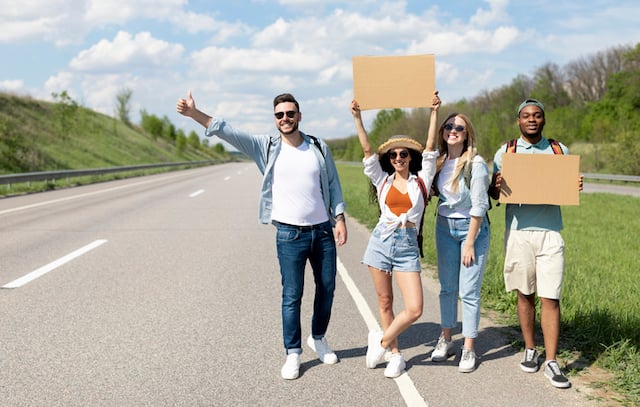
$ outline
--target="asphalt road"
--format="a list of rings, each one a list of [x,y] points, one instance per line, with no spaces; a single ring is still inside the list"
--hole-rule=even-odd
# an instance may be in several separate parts
[[[591,183],[585,182],[583,192],[588,193],[608,193],[620,195],[627,195],[631,196],[640,197],[640,186],[626,185],[609,184],[597,183]]]
[[[332,320],[327,337],[341,361],[331,366],[321,364],[310,349],[303,349],[301,377],[291,382],[279,378],[283,357],[280,315],[280,279],[275,254],[274,227],[256,222],[260,175],[252,163],[238,163],[124,180],[0,200],[0,406],[405,406],[588,406],[587,390],[577,379],[570,390],[553,389],[541,372],[527,375],[518,368],[521,352],[509,345],[516,334],[484,316],[476,349],[481,358],[479,368],[472,374],[457,373],[458,356],[438,365],[429,360],[439,332],[438,283],[427,269],[423,273],[425,301],[424,316],[399,338],[407,363],[407,373],[394,380],[383,377],[383,368],[365,369],[367,330],[377,326],[377,308],[368,270],[359,261],[370,233],[348,218],[349,244],[339,249],[339,274]],[[303,337],[309,335],[313,282],[308,278],[303,306]],[[459,329],[454,338],[461,340]]]

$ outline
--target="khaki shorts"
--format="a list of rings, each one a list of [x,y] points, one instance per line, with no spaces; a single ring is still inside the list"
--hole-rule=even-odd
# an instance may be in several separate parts
[[[564,273],[564,242],[559,232],[552,231],[507,230],[505,234],[505,254],[504,273],[505,287],[507,291],[518,290],[524,294],[529,295],[537,292],[538,296],[543,298],[560,299]]]

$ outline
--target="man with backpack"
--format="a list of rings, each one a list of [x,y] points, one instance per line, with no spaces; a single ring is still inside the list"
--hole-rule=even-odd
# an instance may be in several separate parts
[[[540,315],[545,354],[544,373],[554,387],[567,389],[571,384],[560,368],[556,358],[560,329],[560,301],[564,272],[564,242],[560,234],[563,225],[560,205],[507,204],[505,212],[506,219],[504,277],[506,291],[518,290],[517,311],[525,346],[524,356],[520,366],[523,371],[533,374],[539,370],[538,355],[534,339],[537,292],[541,305]],[[519,105],[517,112],[517,124],[521,133],[518,139],[502,145],[494,157],[492,182],[489,191],[491,197],[495,200],[499,199],[502,180],[501,171],[503,155],[512,153],[525,154],[569,154],[567,147],[553,140],[545,138],[542,134],[545,123],[545,110],[542,103],[534,99],[527,99]],[[577,188],[582,189],[582,177]],[[531,167],[530,172],[537,171]]]
[[[266,224],[273,223],[277,229],[276,245],[281,275],[283,340],[287,358],[281,370],[281,377],[289,380],[298,378],[302,348],[300,314],[304,285],[304,273],[307,260],[311,265],[316,285],[313,314],[311,324],[311,334],[307,340],[308,346],[316,352],[320,361],[326,364],[335,364],[339,360],[325,339],[333,302],[337,267],[336,246],[346,244],[347,232],[344,215],[345,206],[335,163],[326,144],[313,136],[304,133],[298,129],[302,116],[298,103],[293,95],[286,93],[276,96],[273,101],[275,125],[279,132],[277,136],[261,135],[251,135],[235,129],[222,119],[213,118],[197,109],[190,91],[186,99],[180,98],[177,103],[177,113],[190,117],[206,128],[205,136],[216,135],[254,160],[263,175],[259,212],[259,221]]]

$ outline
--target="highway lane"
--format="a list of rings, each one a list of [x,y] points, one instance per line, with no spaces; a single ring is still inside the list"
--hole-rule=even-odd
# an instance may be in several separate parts
[[[0,288],[0,405],[18,406],[155,405],[223,406],[234,405],[281,406],[326,404],[331,406],[464,405],[588,405],[576,387],[564,392],[552,388],[541,374],[527,375],[518,370],[520,354],[509,346],[510,339],[500,326],[483,317],[478,349],[483,358],[477,371],[469,376],[457,373],[457,358],[439,366],[428,361],[438,334],[437,281],[424,272],[425,315],[399,339],[408,363],[408,372],[398,380],[385,379],[381,369],[364,369],[367,330],[376,324],[376,302],[367,270],[358,262],[368,239],[368,230],[348,219],[350,242],[339,250],[340,274],[328,338],[341,360],[336,366],[321,365],[305,344],[301,378],[284,382],[279,374],[283,360],[280,315],[280,279],[275,255],[274,227],[256,223],[260,176],[253,163],[237,163],[118,181],[0,200],[0,286],[6,285],[98,240],[102,243],[17,288]],[[308,335],[313,282],[308,278],[303,309],[303,335]]]
[[[401,400],[394,381],[386,381],[374,389],[357,375],[364,349],[361,339],[367,328],[343,285],[338,288],[336,308],[347,311],[336,313],[333,327],[344,332],[355,329],[363,334],[344,336],[345,341],[335,340],[344,362],[335,366],[319,365],[308,348],[305,352],[302,379],[285,383],[278,374],[284,359],[281,336],[279,274],[275,257],[274,227],[257,223],[258,172],[253,164],[244,163],[138,178],[0,200],[0,285],[5,285],[99,239],[107,242],[20,287],[0,290],[0,314],[3,320],[0,335],[0,405],[22,406],[43,405],[304,405],[331,400],[331,405],[358,405],[379,394],[377,400],[391,406]],[[306,294],[304,335],[309,334],[310,294]]]

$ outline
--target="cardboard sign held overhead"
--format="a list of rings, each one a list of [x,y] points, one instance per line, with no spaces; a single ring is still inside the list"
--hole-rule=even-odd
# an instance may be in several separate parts
[[[352,58],[354,89],[354,99],[357,100],[362,110],[393,108],[408,108],[431,107],[431,103],[435,89],[435,59],[433,54],[426,55],[404,56],[360,56]]]
[[[527,154],[519,154],[505,153],[502,157],[502,179],[500,197],[499,202],[504,203],[529,204],[579,205],[579,165],[580,157],[575,155]]]

